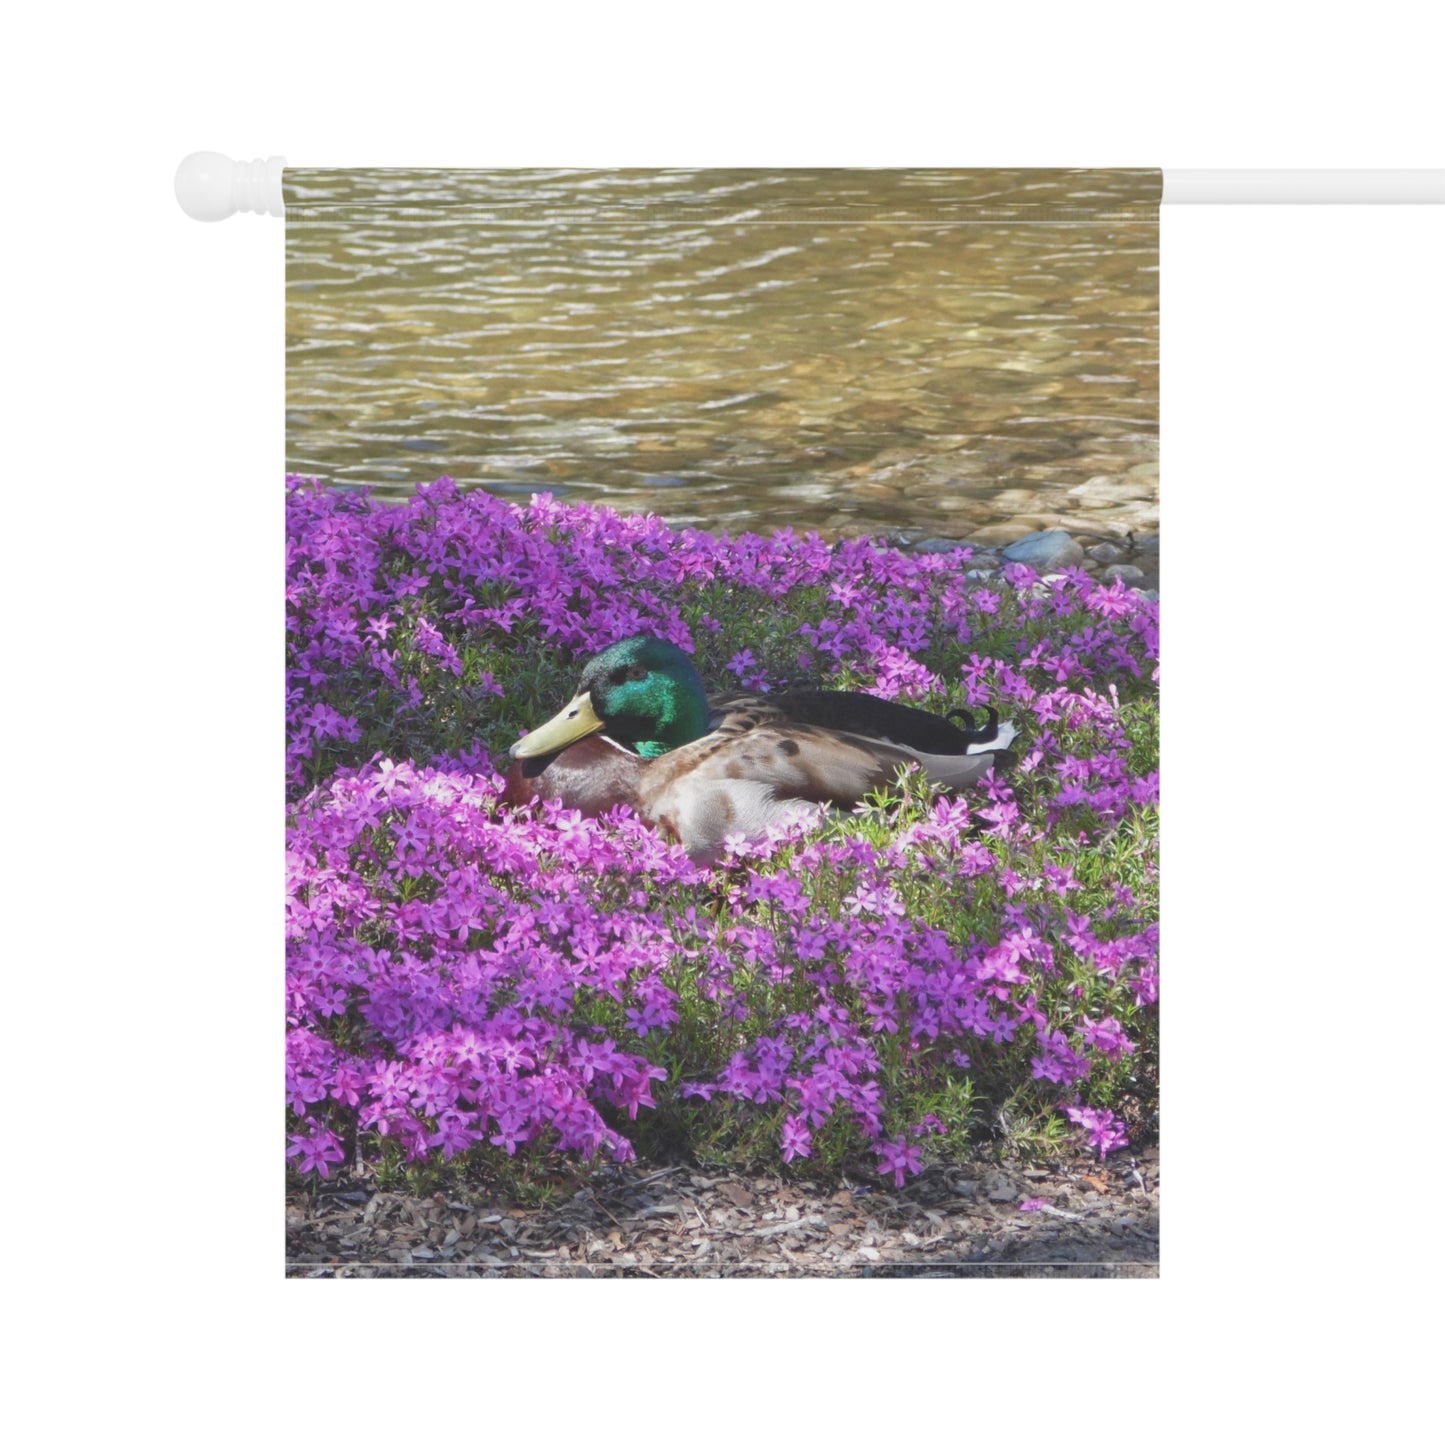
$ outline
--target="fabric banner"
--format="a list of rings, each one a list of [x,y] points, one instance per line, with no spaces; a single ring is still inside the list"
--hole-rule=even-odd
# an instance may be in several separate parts
[[[619,1273],[1154,1271],[1158,1256],[1158,171],[345,171],[287,170],[287,1143],[291,1265],[332,1272]],[[433,1220],[402,1201],[454,1193]]]

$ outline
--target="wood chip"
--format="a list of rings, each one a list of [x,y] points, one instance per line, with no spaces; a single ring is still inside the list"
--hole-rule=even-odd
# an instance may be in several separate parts
[[[854,1276],[896,1264],[913,1276],[926,1258],[930,1276],[955,1276],[978,1268],[1068,1271],[1074,1265],[1136,1278],[1158,1273],[1158,1151],[1146,1151],[1123,1162],[1116,1173],[1086,1155],[1045,1170],[994,1163],[926,1170],[903,1191],[781,1178],[693,1173],[685,1168],[644,1171],[613,1164],[569,1179],[548,1205],[525,1208],[466,1184],[427,1200],[376,1189],[374,1175],[362,1171],[331,1186],[294,1191],[286,1200],[287,1273],[296,1277],[601,1277],[623,1275],[658,1277]],[[992,1192],[1037,1197],[1047,1179],[1060,1204],[1021,1214],[1015,1201],[982,1202]]]
[[[822,1216],[811,1216],[804,1219],[770,1225],[753,1231],[753,1237],[762,1238],[800,1229],[810,1224],[819,1224],[823,1222]]]

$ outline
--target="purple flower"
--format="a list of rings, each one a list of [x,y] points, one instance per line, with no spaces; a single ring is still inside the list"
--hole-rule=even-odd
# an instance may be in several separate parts
[[[1129,888],[1080,858],[1093,840],[1157,805],[1158,780],[1134,725],[1158,660],[1158,606],[1074,572],[1041,587],[1028,569],[1009,569],[982,586],[951,556],[906,554],[861,538],[830,547],[814,536],[719,537],[542,497],[521,508],[441,479],[400,507],[294,480],[287,494],[287,1039],[288,1159],[325,1177],[353,1129],[362,1158],[387,1140],[413,1160],[493,1148],[631,1157],[624,1130],[666,1078],[700,1110],[777,1111],[781,1156],[800,1162],[820,1126],[872,1148],[897,1185],[923,1167],[919,1140],[942,1127],[923,1102],[987,1048],[990,1069],[1050,1100],[1089,1077],[1101,1090],[1145,1069],[1142,1024],[1157,999],[1159,946],[1152,910],[1153,853],[1139,854]],[[729,867],[704,870],[629,814],[587,819],[556,804],[514,812],[501,807],[503,748],[532,714],[543,653],[573,662],[641,630],[708,654],[710,680],[804,688],[848,685],[943,712],[953,703],[996,706],[1020,726],[1017,773],[913,811],[895,828],[886,812],[808,832],[801,824],[733,843]],[[728,638],[722,599],[797,633],[796,646]],[[1121,1147],[1124,1128],[1110,1112],[1075,1105],[1070,1117],[1101,1152]]]
[[[902,1187],[907,1174],[918,1174],[922,1169],[921,1148],[907,1144],[901,1135],[892,1142],[882,1142],[877,1147],[880,1160],[878,1171],[881,1175],[893,1174],[895,1186]]]
[[[287,1156],[298,1159],[298,1168],[301,1173],[318,1172],[323,1179],[330,1178],[330,1165],[340,1163],[345,1157],[338,1137],[328,1129],[316,1124],[309,1133],[289,1135],[289,1146],[286,1151]]]
[[[1065,1115],[1074,1123],[1086,1131],[1091,1145],[1096,1148],[1102,1156],[1115,1149],[1122,1147],[1128,1142],[1126,1132],[1111,1110],[1106,1109],[1098,1110],[1075,1106],[1065,1107]]]
[[[811,1132],[802,1119],[789,1115],[783,1122],[781,1141],[781,1148],[784,1161],[791,1162],[796,1156],[808,1157],[811,1153]]]

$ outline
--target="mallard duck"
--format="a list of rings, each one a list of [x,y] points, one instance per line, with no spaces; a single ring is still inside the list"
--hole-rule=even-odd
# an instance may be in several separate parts
[[[900,765],[919,764],[930,781],[950,790],[978,781],[996,765],[1013,762],[1006,750],[1016,731],[991,708],[982,728],[961,708],[943,717],[856,691],[794,691],[768,695],[736,692],[709,698],[690,659],[680,647],[655,637],[639,636],[620,641],[586,663],[574,697],[555,716],[514,744],[504,800],[515,806],[534,798],[555,798],[591,817],[624,803],[702,863],[716,858],[726,835],[758,836],[775,823],[819,814],[829,805],[849,807],[894,778]]]

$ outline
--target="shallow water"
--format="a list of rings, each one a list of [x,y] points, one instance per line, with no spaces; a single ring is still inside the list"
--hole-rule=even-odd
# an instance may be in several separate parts
[[[1041,524],[1112,534],[1157,528],[1157,172],[931,171],[287,171],[287,469],[401,498],[441,473],[519,499],[535,491],[661,514],[679,524],[770,529],[781,525],[1001,540]]]

